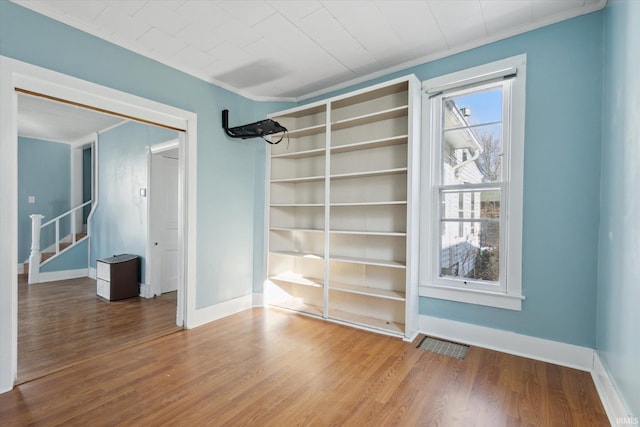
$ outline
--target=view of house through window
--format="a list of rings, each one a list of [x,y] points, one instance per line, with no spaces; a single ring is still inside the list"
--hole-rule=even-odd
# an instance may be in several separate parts
[[[441,109],[440,154],[439,217],[441,231],[439,253],[439,277],[498,283],[500,278],[500,248],[501,190],[504,156],[503,147],[503,81],[449,93],[440,97]]]

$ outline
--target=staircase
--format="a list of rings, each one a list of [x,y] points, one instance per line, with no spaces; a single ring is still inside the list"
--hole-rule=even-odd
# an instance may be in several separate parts
[[[40,266],[44,265],[47,261],[55,256],[57,252],[41,252],[41,259]],[[65,251],[65,249],[69,248],[74,245],[74,243],[68,242],[60,242],[58,245],[58,253],[61,253]],[[87,233],[77,233],[76,236],[75,243],[78,243],[86,237],[87,237]],[[29,267],[29,263],[28,261],[24,263],[24,274],[25,278],[28,278]]]
[[[88,201],[43,224],[40,223],[44,217],[39,214],[30,215],[32,222],[32,235],[31,252],[28,261],[24,263],[24,272],[27,276],[29,284],[40,282],[40,267],[43,265],[60,256],[68,250],[89,237],[86,233],[80,233],[76,231],[77,225],[77,215],[85,206],[90,205],[93,201]],[[54,249],[43,252],[40,251],[42,230],[49,226],[54,227],[55,238],[53,246],[48,247]],[[61,221],[69,221],[70,234],[61,238],[60,234],[61,230]]]

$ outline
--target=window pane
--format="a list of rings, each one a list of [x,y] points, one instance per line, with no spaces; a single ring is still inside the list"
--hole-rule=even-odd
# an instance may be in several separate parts
[[[442,98],[443,115],[442,120],[441,147],[441,184],[446,185],[502,181],[503,142],[502,137],[502,85],[488,90],[482,90],[464,95]]]
[[[440,216],[443,221],[449,220],[470,219],[482,219],[486,222],[496,222],[500,217],[500,194],[499,190],[493,189],[488,190],[467,191],[461,190],[451,191],[441,190],[441,194],[440,198],[441,206]]]
[[[465,221],[461,222],[455,221],[442,221],[442,231],[440,251],[440,277],[445,277],[495,282],[499,281],[499,253],[500,231],[499,222],[477,222]],[[459,236],[460,230],[464,232]]]
[[[450,104],[445,110],[445,117],[443,129],[447,129],[459,126],[459,120],[454,117],[458,114],[463,117],[468,125],[476,125],[502,121],[502,86],[463,95],[443,98],[443,102]]]

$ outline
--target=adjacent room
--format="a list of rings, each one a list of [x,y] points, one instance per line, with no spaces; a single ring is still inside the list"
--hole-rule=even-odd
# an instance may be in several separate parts
[[[320,425],[571,426],[636,425],[640,418],[639,253],[640,84],[635,76],[640,68],[640,2],[629,0],[302,1],[232,0],[0,0],[0,425]]]

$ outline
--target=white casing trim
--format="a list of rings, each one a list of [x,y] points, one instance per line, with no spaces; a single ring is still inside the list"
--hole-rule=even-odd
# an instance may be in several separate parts
[[[630,414],[622,400],[614,383],[606,368],[602,362],[596,349],[594,352],[594,365],[591,374],[597,391],[610,421],[611,425],[622,424],[616,420],[619,418],[634,419]]]
[[[419,330],[424,334],[444,339],[485,348],[577,369],[589,372],[593,369],[594,349],[525,335],[512,332],[445,319],[429,316],[419,315]]]
[[[39,283],[57,281],[62,280],[66,280],[84,277],[88,277],[89,272],[87,268],[80,268],[82,269],[66,270],[57,271],[49,272],[39,272],[39,278],[38,282],[31,285],[36,285]]]
[[[143,283],[139,283],[139,287],[140,291],[139,292],[139,296],[149,299],[154,297],[154,295],[151,289],[151,286],[147,284]]]
[[[195,310],[194,321],[184,326],[188,329],[194,328],[202,325],[251,308],[253,303],[253,298],[251,294],[240,297],[223,302],[204,308]]]
[[[266,307],[264,295],[263,293],[253,293],[252,296],[252,307]]]

